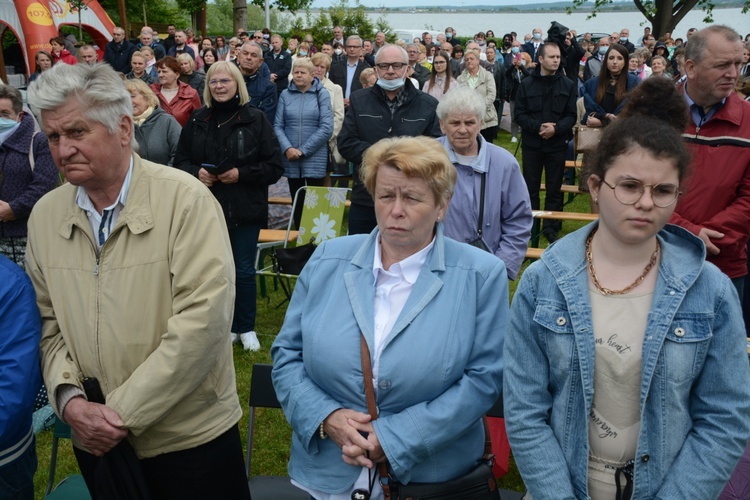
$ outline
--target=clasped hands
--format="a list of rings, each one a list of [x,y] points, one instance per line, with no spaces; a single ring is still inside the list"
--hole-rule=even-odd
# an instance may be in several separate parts
[[[199,169],[198,179],[208,187],[210,187],[216,182],[227,184],[237,183],[239,178],[239,173],[237,168],[235,167],[217,176],[210,173],[203,168]]]
[[[108,452],[127,436],[128,430],[123,428],[124,423],[117,413],[106,405],[90,402],[82,397],[73,397],[64,408],[63,418],[72,428],[78,441],[90,452],[96,456],[102,456]]]
[[[543,139],[549,139],[555,135],[555,123],[545,122],[547,123],[542,123],[540,127],[539,134]]]
[[[351,465],[365,467],[372,469],[377,463],[386,460],[385,455],[373,428],[370,415],[350,409],[340,409],[331,413],[324,421],[324,431],[342,450],[342,457],[345,463]]]

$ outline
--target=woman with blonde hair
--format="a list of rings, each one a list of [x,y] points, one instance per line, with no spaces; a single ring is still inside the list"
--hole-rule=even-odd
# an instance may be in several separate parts
[[[483,99],[486,106],[481,129],[481,133],[487,142],[492,143],[497,135],[498,121],[497,112],[494,105],[496,94],[496,87],[494,76],[479,65],[480,57],[480,52],[476,49],[467,49],[464,54],[464,59],[465,69],[457,79],[459,85],[465,85],[476,91]]]
[[[408,486],[444,492],[444,483],[484,469],[477,487],[484,486],[485,496],[472,496],[465,490],[455,492],[455,498],[490,498],[490,484],[496,486],[484,459],[485,436],[482,415],[494,405],[502,386],[502,349],[508,317],[508,286],[505,265],[495,256],[444,236],[443,223],[456,180],[456,170],[444,148],[433,139],[422,137],[387,138],[367,148],[362,163],[362,179],[374,201],[377,227],[370,233],[323,241],[305,267],[291,299],[284,324],[272,347],[274,387],[293,431],[289,472],[293,483],[315,498],[383,498],[382,483],[398,489],[400,498],[408,497]],[[378,388],[375,398],[365,397],[364,385]],[[368,413],[368,398],[372,403],[373,419]]]
[[[201,70],[196,70],[196,62],[188,53],[183,53],[176,57],[180,67],[181,74],[179,78],[180,81],[187,84],[194,89],[195,89],[203,103],[203,96],[205,85],[205,73]]]
[[[131,56],[131,71],[126,75],[126,79],[141,79],[147,86],[155,82],[146,69],[147,61],[147,57],[142,51],[136,51]]]
[[[291,73],[293,79],[287,89],[281,93],[276,110],[274,129],[284,155],[284,174],[287,178],[292,196],[303,186],[323,186],[328,166],[328,144],[334,129],[334,119],[331,96],[315,75],[313,63],[308,57],[294,59]],[[295,224],[299,229],[304,198],[300,197],[293,215]]]
[[[268,186],[273,184],[281,177],[283,170],[280,148],[271,124],[264,112],[251,105],[245,82],[238,67],[231,62],[219,61],[209,68],[204,94],[205,105],[193,113],[183,128],[175,156],[174,165],[196,177],[207,186],[222,207],[227,225],[236,269],[236,295],[232,328],[232,341],[241,340],[245,349],[258,350],[260,345],[255,328],[256,305],[255,260],[260,228],[267,223],[268,199]]]
[[[125,80],[125,87],[130,95],[133,108],[134,134],[139,147],[138,152],[141,158],[164,165],[172,165],[181,132],[181,126],[173,116],[166,113],[160,108],[158,99],[150,87],[139,78]]]

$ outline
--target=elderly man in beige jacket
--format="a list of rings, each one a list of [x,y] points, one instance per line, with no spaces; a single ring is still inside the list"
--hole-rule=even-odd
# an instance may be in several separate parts
[[[35,81],[29,90],[29,102],[41,113],[42,130],[48,136],[53,158],[69,183],[49,193],[36,205],[29,223],[27,263],[43,321],[41,347],[43,374],[54,409],[72,427],[75,453],[90,490],[97,490],[93,473],[99,459],[123,439],[129,440],[137,454],[153,498],[250,498],[245,476],[238,426],[242,411],[237,397],[229,332],[234,301],[234,271],[231,248],[222,211],[212,194],[196,179],[180,171],[143,160],[134,151],[131,98],[116,73],[108,65],[60,65]],[[88,402],[80,384],[84,377],[98,378],[107,404]]]

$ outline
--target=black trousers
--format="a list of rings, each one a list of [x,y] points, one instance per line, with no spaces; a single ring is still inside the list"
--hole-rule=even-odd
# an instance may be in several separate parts
[[[541,210],[539,194],[543,170],[545,174],[546,196],[544,210],[549,211],[563,211],[563,197],[561,189],[565,167],[565,159],[567,151],[564,149],[552,152],[543,152],[522,146],[523,175],[529,193],[532,210]],[[556,232],[560,230],[561,221],[544,220],[544,227]]]
[[[349,212],[349,225],[348,227],[350,235],[357,234],[368,234],[377,226],[377,222],[375,214],[374,207],[352,203]]]
[[[250,500],[248,481],[246,476],[238,426],[235,425],[214,440],[194,448],[159,455],[155,457],[140,460],[153,500],[173,499],[178,500],[192,499],[196,500],[227,499]],[[99,460],[96,456],[74,447],[74,452],[82,474],[90,491],[93,491],[94,470]]]

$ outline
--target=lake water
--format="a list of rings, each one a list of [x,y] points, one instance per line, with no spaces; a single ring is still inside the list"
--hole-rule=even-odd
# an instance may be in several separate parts
[[[540,27],[545,33],[552,21],[556,21],[579,33],[588,32],[602,32],[607,33],[618,32],[623,28],[629,28],[634,42],[641,36],[647,21],[639,11],[627,12],[600,13],[594,18],[587,20],[587,13],[574,13],[569,15],[565,13],[501,13],[483,12],[479,13],[459,12],[436,13],[432,12],[402,13],[387,13],[383,15],[392,29],[433,29],[441,31],[450,26],[456,30],[458,36],[471,36],[480,31],[492,30],[498,38],[507,32],[516,31],[521,39],[525,33],[531,33],[533,28]],[[731,26],[743,36],[750,32],[750,14],[742,14],[740,8],[734,9],[715,9],[713,13],[714,24],[725,24]],[[685,37],[686,32],[690,27],[702,28],[709,25],[703,22],[706,13],[699,9],[694,9],[685,16],[674,31],[673,37]],[[374,22],[382,15],[370,12],[368,15]]]

